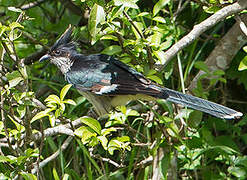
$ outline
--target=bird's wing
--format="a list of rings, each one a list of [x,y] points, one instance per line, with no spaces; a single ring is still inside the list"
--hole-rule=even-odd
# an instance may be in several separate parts
[[[132,68],[117,60],[110,56],[96,54],[98,55],[93,55],[81,57],[77,60],[76,60],[71,68],[71,71],[66,75],[66,79],[76,87],[82,91],[90,91],[95,93],[99,95],[109,95],[113,96],[117,95],[138,94],[146,94],[151,96],[155,96],[160,93],[160,89],[154,85],[141,74],[136,71]]]

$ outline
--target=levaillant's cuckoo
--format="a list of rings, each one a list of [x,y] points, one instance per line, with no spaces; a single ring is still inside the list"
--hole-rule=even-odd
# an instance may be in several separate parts
[[[178,92],[158,85],[145,78],[142,74],[125,64],[111,56],[99,54],[87,55],[80,54],[76,49],[76,44],[71,40],[72,28],[71,25],[51,48],[45,56],[41,57],[40,62],[48,59],[59,68],[64,75],[67,82],[72,84],[77,89],[94,105],[96,110],[99,115],[102,115],[106,113],[110,110],[111,106],[115,106],[123,104],[130,100],[138,99],[147,100],[152,100],[156,98],[166,99],[168,101],[186,106],[190,108],[204,112],[220,118],[229,119],[233,119],[241,117],[242,113],[218,104],[196,97]]]

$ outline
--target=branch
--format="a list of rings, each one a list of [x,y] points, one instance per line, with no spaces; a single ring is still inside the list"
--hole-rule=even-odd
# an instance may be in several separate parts
[[[43,138],[47,138],[46,137],[55,135],[60,134],[65,134],[70,136],[74,136],[73,131],[69,128],[71,128],[71,123],[68,123],[64,125],[60,125],[52,128],[45,129],[43,134]],[[42,133],[40,132],[33,134],[32,140],[35,141],[40,140],[42,137]],[[72,121],[73,128],[78,126],[82,123],[80,119],[79,119]],[[8,141],[7,140],[6,138],[2,138],[1,140],[0,138],[0,143],[4,143]],[[21,140],[25,139],[26,135],[27,134],[22,134],[20,138],[20,140]],[[15,139],[13,138],[9,138],[10,142],[11,143],[15,141]]]
[[[149,157],[136,164],[136,167],[135,165],[134,169],[143,168],[143,169],[147,166],[151,164],[153,161],[153,156],[149,156]]]
[[[92,154],[90,155],[94,158],[96,158],[102,161],[107,162],[111,164],[117,168],[121,168],[125,166],[122,165],[119,165],[118,163],[114,161],[109,158],[105,158],[100,156],[101,155],[96,155]]]
[[[28,56],[24,59],[24,63],[25,65],[29,65],[35,62],[36,61],[38,61],[47,51],[47,49],[46,48],[42,48],[42,49]]]
[[[64,125],[60,125],[52,128],[47,128],[49,129],[44,130],[44,138],[50,136],[52,136],[58,134],[65,134],[70,136],[74,136],[74,134],[72,130],[70,129],[71,127],[71,123],[68,123]],[[42,134],[39,132],[33,135],[33,140],[38,140],[42,138]],[[74,127],[75,127],[81,124],[82,124],[80,118],[79,119],[72,121],[73,128]]]
[[[60,1],[64,6],[65,7],[69,9],[70,11],[79,16],[82,16],[84,14],[81,9],[72,2],[69,0],[60,0]]]
[[[214,14],[199,24],[195,25],[190,33],[185,36],[181,39],[169,49],[166,51],[164,57],[165,55],[166,62],[163,64],[155,64],[161,67],[159,67],[160,70],[164,68],[165,64],[166,66],[176,54],[185,47],[192,43],[194,40],[198,38],[201,34],[215,25],[219,22],[223,20],[227,17],[240,12],[246,8],[247,6],[247,2],[246,0],[242,0],[240,1],[235,3],[231,5],[225,7],[218,11]]]
[[[32,2],[21,6],[20,9],[22,10],[26,10],[34,7],[37,6],[46,1],[47,0],[37,0],[39,1]]]
[[[87,11],[83,11],[81,8],[76,5],[70,0],[60,0],[60,1],[64,6],[66,8],[73,13],[83,18],[80,19],[79,25],[82,26],[87,25],[88,23],[88,17],[87,13],[88,13]]]
[[[240,23],[244,23],[247,24],[247,14],[243,14],[241,17],[241,21],[237,21],[233,26],[220,41],[218,44],[210,54],[206,60],[205,63],[211,71],[220,70],[218,69],[223,70],[223,71],[227,69],[233,58],[244,44],[247,42],[247,37],[242,31],[240,27]],[[191,82],[189,87],[187,88],[191,91],[197,87],[197,82],[199,79],[201,75],[202,75],[206,73],[203,71],[199,71],[198,73]]]
[[[60,153],[62,151],[66,149],[67,149],[67,148],[72,140],[73,140],[73,136],[72,138],[71,136],[67,138],[64,142],[61,147],[62,148],[58,150],[53,154],[47,158],[43,160],[43,161],[39,163],[39,167],[36,163],[36,165],[34,165],[35,167],[30,171],[34,174],[38,171],[36,170],[43,168],[46,164],[55,159],[56,159],[56,158]]]
[[[139,30],[132,20],[129,16],[124,10],[123,13],[134,28],[142,39],[145,39],[144,35]],[[154,63],[154,60],[152,56],[152,50],[149,45],[146,45],[146,48],[149,60],[150,60],[149,65],[152,67]]]

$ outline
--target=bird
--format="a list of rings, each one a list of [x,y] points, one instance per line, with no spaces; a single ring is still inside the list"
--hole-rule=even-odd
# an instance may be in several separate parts
[[[216,117],[224,119],[239,119],[243,114],[230,108],[224,106],[210,101],[187,94],[182,93],[165,87],[160,86],[148,79],[142,74],[133,68],[112,56],[101,54],[97,54],[85,55],[78,52],[76,43],[72,39],[73,27],[70,25],[49,50],[46,54],[41,57],[39,61],[42,62],[46,60],[49,60],[58,67],[64,76],[66,81],[71,84],[92,103],[98,115],[103,115],[109,113],[109,110],[113,107],[126,104],[128,101],[137,99],[149,101],[157,99],[163,99],[173,103],[182,105],[191,109],[198,110]]]

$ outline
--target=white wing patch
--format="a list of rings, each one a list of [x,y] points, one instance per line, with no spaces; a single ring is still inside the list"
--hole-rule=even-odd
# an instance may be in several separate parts
[[[106,94],[112,91],[115,91],[116,90],[118,85],[117,84],[113,84],[110,86],[105,86],[100,89],[100,91],[94,93],[97,94],[101,95]]]

